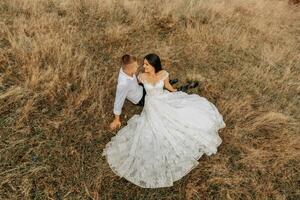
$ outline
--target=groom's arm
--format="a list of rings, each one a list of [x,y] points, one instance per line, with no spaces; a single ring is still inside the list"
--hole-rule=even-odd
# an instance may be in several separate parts
[[[116,115],[120,116],[122,111],[122,108],[124,104],[127,94],[127,89],[126,85],[118,85],[117,87],[115,100],[114,103],[113,113]]]
[[[114,112],[115,117],[113,121],[110,125],[111,130],[113,130],[121,126],[121,123],[120,116],[122,112],[122,108],[124,104],[127,94],[127,89],[126,85],[117,85],[116,95],[114,103],[113,114]]]

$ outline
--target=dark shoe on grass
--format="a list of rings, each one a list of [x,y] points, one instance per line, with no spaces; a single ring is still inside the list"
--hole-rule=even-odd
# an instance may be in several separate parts
[[[178,81],[178,79],[171,79],[170,81],[169,79],[169,83],[172,85],[177,83]]]
[[[188,89],[196,88],[199,84],[199,82],[197,81],[187,81],[189,82],[185,85],[179,87],[178,90],[179,91],[187,92]]]
[[[188,89],[196,88],[199,84],[199,81],[188,81],[188,87],[187,85]]]

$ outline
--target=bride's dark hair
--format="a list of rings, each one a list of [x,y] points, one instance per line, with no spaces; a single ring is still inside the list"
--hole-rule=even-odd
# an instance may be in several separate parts
[[[149,54],[144,57],[144,59],[146,59],[150,65],[152,65],[155,69],[155,73],[160,72],[158,71],[162,70],[161,62],[159,56],[153,53],[151,54]]]

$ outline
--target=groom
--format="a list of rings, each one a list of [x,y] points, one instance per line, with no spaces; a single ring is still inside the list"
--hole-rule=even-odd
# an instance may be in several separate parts
[[[113,112],[115,116],[113,121],[110,124],[110,129],[113,130],[121,126],[121,122],[120,117],[122,110],[122,108],[126,98],[133,103],[139,106],[143,106],[146,93],[142,83],[139,83],[135,74],[138,68],[137,58],[131,55],[125,54],[121,58],[122,66],[119,71],[118,82],[116,92],[116,96],[115,98]],[[199,84],[191,81],[189,84],[180,87],[178,90],[183,91],[187,91],[187,89],[194,88]],[[170,84],[175,84],[179,80],[175,79],[173,80],[169,80]]]

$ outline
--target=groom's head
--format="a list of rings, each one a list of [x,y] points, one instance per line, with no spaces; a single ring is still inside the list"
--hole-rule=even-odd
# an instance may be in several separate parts
[[[124,54],[126,55],[123,55],[121,61],[122,65],[122,69],[126,71],[128,73],[132,74],[136,73],[136,72],[138,68],[137,58],[134,56],[128,54]]]

